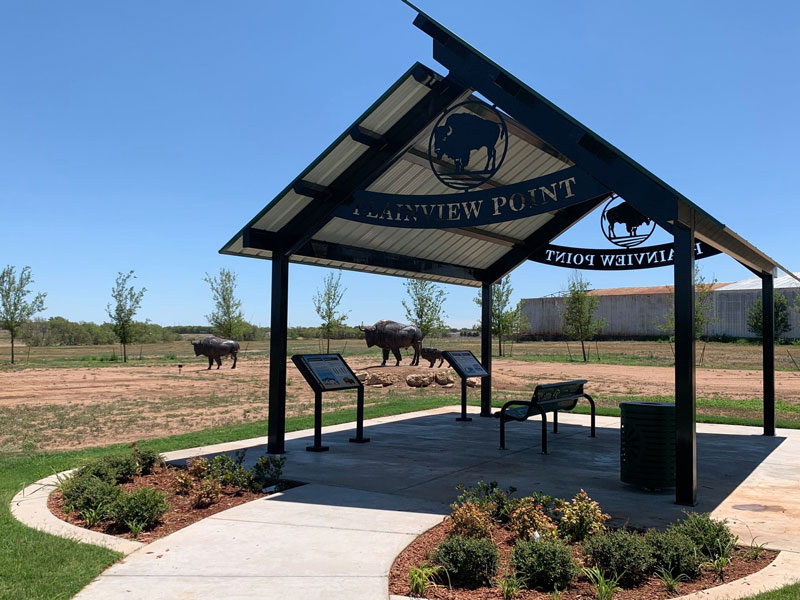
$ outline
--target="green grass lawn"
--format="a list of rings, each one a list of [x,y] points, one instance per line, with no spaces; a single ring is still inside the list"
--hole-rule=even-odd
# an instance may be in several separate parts
[[[0,600],[37,599],[69,599],[107,567],[121,558],[120,554],[106,549],[56,537],[29,528],[14,520],[9,509],[9,502],[22,487],[50,474],[74,467],[84,461],[107,454],[126,450],[126,444],[73,451],[0,455]],[[268,425],[262,421],[222,427],[142,442],[140,447],[154,449],[160,452],[264,436]],[[413,398],[399,396],[385,403],[365,408],[365,418],[372,418],[433,408],[453,404],[453,397],[430,396]],[[755,597],[761,600],[786,600],[800,597],[798,586],[791,586],[780,591]],[[311,428],[314,422],[311,414],[287,418],[286,429],[292,431]],[[326,426],[353,420],[353,411],[349,409],[324,414]],[[599,414],[615,415],[620,410],[600,403]],[[759,425],[757,419],[737,418],[736,423]],[[636,397],[628,399],[658,401],[669,400],[661,397],[646,398]],[[509,398],[497,398],[497,407]],[[480,401],[474,393],[471,405]],[[713,422],[730,422],[721,417]]]

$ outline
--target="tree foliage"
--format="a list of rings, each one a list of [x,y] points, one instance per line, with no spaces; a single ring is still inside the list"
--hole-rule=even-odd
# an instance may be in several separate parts
[[[246,328],[246,325],[241,307],[241,301],[236,298],[235,293],[237,283],[237,274],[223,267],[217,276],[212,277],[207,273],[203,280],[208,283],[212,292],[214,307],[212,313],[206,316],[215,334],[222,338],[235,340],[240,339]]]
[[[318,291],[313,297],[313,302],[315,310],[322,321],[320,332],[326,340],[326,352],[330,353],[330,340],[334,333],[341,329],[348,312],[338,312],[344,294],[347,290],[341,284],[341,273],[334,274],[330,273],[323,278],[323,289]]]
[[[127,273],[119,272],[112,290],[113,303],[107,304],[107,313],[111,320],[114,332],[123,347],[123,361],[127,363],[127,345],[132,342],[136,331],[134,317],[140,306],[146,288],[136,291],[133,285],[128,286],[129,279],[135,279],[134,271],[132,270]]]
[[[585,341],[590,340],[596,336],[606,324],[604,319],[596,319],[594,315],[597,309],[599,301],[597,297],[588,295],[590,282],[584,279],[580,272],[576,271],[569,277],[567,289],[565,293],[565,302],[562,314],[562,327],[564,335],[569,339],[580,340],[584,363],[587,359],[585,347]]]
[[[408,301],[404,300],[400,301],[405,310],[406,316],[410,323],[420,328],[424,338],[430,334],[436,335],[441,333],[447,329],[443,319],[447,316],[442,309],[448,293],[440,286],[430,281],[413,279],[409,279],[404,284],[408,297]]]
[[[708,337],[710,327],[720,320],[714,316],[713,292],[714,286],[717,282],[715,277],[708,283],[699,266],[695,264],[693,276],[695,287],[695,316],[694,339],[698,341],[704,334]],[[673,287],[670,296],[670,307],[659,328],[670,336],[674,336],[675,329],[674,290]]]
[[[20,332],[20,328],[31,319],[34,314],[45,310],[44,301],[46,293],[38,293],[30,301],[26,298],[31,292],[28,288],[33,281],[30,266],[24,266],[17,277],[15,266],[8,265],[0,273],[0,326],[9,332],[11,340],[11,363],[15,363],[15,341]]]
[[[787,298],[782,293],[775,293],[774,298],[774,334],[776,339],[780,337],[791,330],[791,325],[789,309]],[[758,337],[763,337],[763,303],[761,298],[758,298],[748,311],[747,316],[747,322],[748,330]]]
[[[520,332],[526,328],[527,323],[521,309],[521,301],[513,306],[510,299],[513,292],[509,276],[505,276],[499,283],[491,285],[492,300],[491,333],[498,338],[498,354],[503,357],[503,336],[508,336]],[[482,296],[480,292],[474,300],[477,305],[482,306]]]

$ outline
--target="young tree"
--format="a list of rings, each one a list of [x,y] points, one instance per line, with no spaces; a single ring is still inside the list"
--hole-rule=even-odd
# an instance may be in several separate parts
[[[111,302],[107,306],[107,313],[112,323],[113,330],[123,347],[123,361],[127,363],[127,345],[133,341],[136,326],[133,319],[140,306],[141,300],[147,288],[136,291],[133,286],[127,287],[130,279],[136,279],[132,270],[126,274],[119,272],[112,290],[113,308]]]
[[[347,315],[346,312],[339,313],[338,308],[347,289],[341,286],[341,273],[338,273],[335,278],[333,273],[330,273],[323,278],[323,289],[317,291],[313,298],[314,308],[322,321],[321,329],[325,336],[326,342],[326,353],[330,353],[330,340],[335,331],[341,328]]]
[[[17,278],[14,266],[8,265],[0,273],[0,326],[9,332],[11,340],[11,364],[15,363],[15,341],[20,331],[21,326],[28,322],[35,313],[45,310],[44,301],[47,293],[39,293],[29,301],[25,298],[31,293],[28,287],[33,281],[31,275],[31,268],[27,266],[23,267]]]
[[[562,313],[563,333],[570,339],[578,339],[581,343],[584,363],[587,359],[585,348],[585,341],[590,340],[601,331],[605,324],[605,319],[595,319],[594,315],[598,305],[598,297],[587,294],[591,282],[584,279],[580,272],[576,271],[569,277],[566,293],[564,309]]]
[[[695,264],[693,276],[695,285],[695,316],[694,339],[698,341],[704,334],[709,335],[709,328],[719,320],[713,316],[713,289],[717,281],[714,276],[710,282],[706,281],[699,265]],[[669,309],[659,329],[674,337],[675,322],[674,301],[674,288],[670,296]]]
[[[513,291],[510,281],[510,276],[506,276],[499,283],[492,285],[492,304],[491,333],[498,338],[498,355],[503,357],[503,347],[502,342],[503,336],[509,336],[525,324],[521,309],[521,302],[512,308],[510,297]],[[477,305],[482,306],[482,297],[480,293],[474,300]]]
[[[424,337],[433,334],[440,333],[447,328],[443,320],[447,316],[443,310],[443,305],[448,293],[440,286],[430,281],[425,280],[407,279],[404,285],[409,298],[401,301],[406,313],[406,318],[414,325],[420,328]]]
[[[791,326],[789,310],[787,298],[781,293],[774,294],[774,334],[776,339],[791,330]],[[763,337],[763,303],[761,298],[758,298],[748,311],[747,320],[748,330],[759,337]]]
[[[241,308],[241,301],[235,297],[237,274],[225,268],[220,268],[219,276],[212,277],[207,273],[203,280],[208,283],[212,292],[214,307],[212,313],[206,316],[215,333],[222,338],[236,340],[242,336],[247,327]]]

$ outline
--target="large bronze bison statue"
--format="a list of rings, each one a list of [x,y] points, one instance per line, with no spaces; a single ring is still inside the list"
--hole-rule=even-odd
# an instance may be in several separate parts
[[[385,366],[391,350],[397,361],[396,366],[399,366],[401,359],[400,349],[410,347],[414,348],[414,356],[411,362],[411,366],[418,366],[420,357],[423,335],[421,330],[416,326],[403,324],[389,320],[381,320],[374,325],[360,328],[365,334],[365,339],[368,347],[376,346],[383,349],[383,361],[381,366]]]
[[[221,357],[229,355],[233,357],[233,364],[232,369],[236,367],[237,359],[237,354],[239,350],[239,343],[233,340],[227,340],[214,336],[210,336],[192,342],[196,356],[205,355],[208,359],[209,364],[208,369],[211,369],[213,361],[216,360],[218,370],[221,366]]]

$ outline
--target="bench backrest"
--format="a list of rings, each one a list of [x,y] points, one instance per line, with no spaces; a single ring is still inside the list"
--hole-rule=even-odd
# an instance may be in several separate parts
[[[556,408],[564,410],[569,410],[575,407],[577,400],[584,395],[583,387],[588,380],[573,380],[571,381],[537,385],[533,393],[532,400],[532,404],[549,405]],[[536,413],[532,405],[530,413]]]

